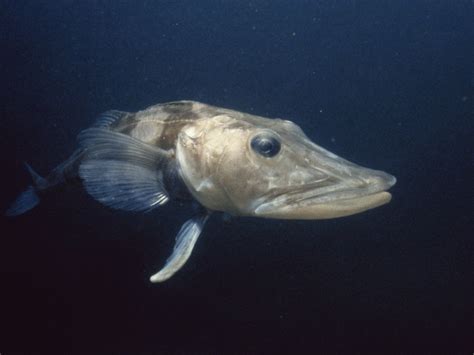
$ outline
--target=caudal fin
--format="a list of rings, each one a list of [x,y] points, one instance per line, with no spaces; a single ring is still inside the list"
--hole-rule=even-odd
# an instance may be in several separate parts
[[[39,204],[40,200],[38,195],[36,192],[34,187],[31,184],[26,190],[22,192],[7,210],[6,209],[5,216],[12,217],[20,215],[30,210]]]
[[[36,191],[43,189],[47,185],[47,181],[33,170],[26,162],[25,166],[32,178],[33,184],[29,186],[23,191],[6,211],[5,216],[12,217],[20,215],[32,209],[40,203],[40,199]]]

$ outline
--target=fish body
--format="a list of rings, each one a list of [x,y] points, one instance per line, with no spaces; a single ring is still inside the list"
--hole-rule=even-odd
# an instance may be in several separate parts
[[[223,212],[230,215],[285,219],[324,219],[346,216],[380,206],[390,201],[391,195],[386,190],[395,184],[395,178],[387,173],[358,166],[328,151],[312,142],[294,122],[280,119],[271,119],[192,101],[179,101],[155,105],[139,112],[108,111],[101,115],[92,127],[81,132],[78,137],[79,147],[70,158],[58,166],[44,179],[28,167],[34,183],[22,193],[5,214],[12,216],[21,214],[39,204],[39,195],[61,184],[79,180],[90,195],[103,204],[116,209],[139,212],[151,211],[173,199],[194,202],[199,206],[198,212],[183,224],[178,234],[173,252],[162,269],[150,278],[153,283],[169,279],[186,262],[209,216],[214,212]]]

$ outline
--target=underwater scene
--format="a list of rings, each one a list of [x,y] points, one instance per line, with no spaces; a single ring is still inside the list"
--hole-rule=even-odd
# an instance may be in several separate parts
[[[1,153],[3,183],[0,201],[0,354],[105,354],[314,354],[325,353],[470,354],[474,351],[474,221],[473,215],[474,53],[474,3],[469,0],[362,1],[358,0],[154,1],[5,0],[0,2]]]

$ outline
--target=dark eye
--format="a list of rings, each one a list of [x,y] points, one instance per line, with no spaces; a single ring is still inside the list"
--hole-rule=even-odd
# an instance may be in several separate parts
[[[252,138],[251,143],[251,148],[256,152],[261,155],[265,157],[273,157],[278,154],[281,148],[281,145],[278,139],[273,136],[269,134],[260,134]]]

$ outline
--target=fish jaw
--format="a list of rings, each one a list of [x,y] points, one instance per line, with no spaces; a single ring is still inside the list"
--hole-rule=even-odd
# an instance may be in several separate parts
[[[303,205],[293,204],[289,204],[285,206],[281,206],[277,208],[268,203],[259,206],[255,211],[255,215],[259,217],[282,219],[329,219],[347,216],[355,214],[384,205],[390,201],[392,197],[390,193],[386,191],[364,196],[340,200],[336,200],[331,202]]]
[[[285,219],[328,219],[347,216],[355,214],[384,205],[391,201],[392,195],[387,190],[396,183],[396,178],[386,173],[365,168],[352,166],[351,168],[360,170],[357,178],[343,180],[336,185],[321,187],[316,184],[309,184],[301,186],[296,189],[292,189],[275,197],[263,199],[254,210],[254,215],[258,217]]]

